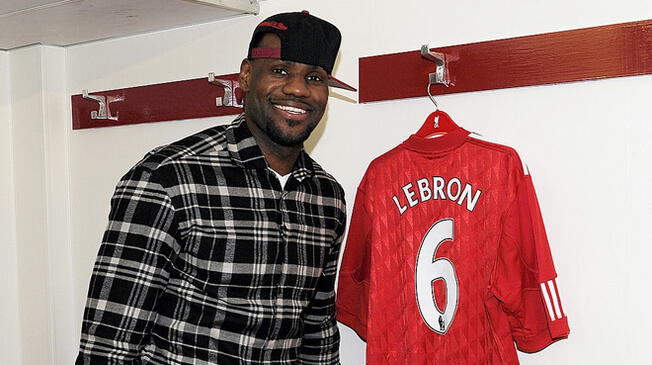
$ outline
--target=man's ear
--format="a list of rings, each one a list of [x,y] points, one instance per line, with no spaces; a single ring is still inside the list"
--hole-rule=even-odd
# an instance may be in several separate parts
[[[243,59],[243,60],[240,67],[239,80],[240,89],[245,93],[249,91],[249,83],[251,76],[251,61],[247,59]]]

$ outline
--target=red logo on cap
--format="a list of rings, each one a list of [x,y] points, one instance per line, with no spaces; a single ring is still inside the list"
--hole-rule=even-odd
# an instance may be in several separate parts
[[[288,28],[283,23],[272,21],[265,21],[261,23],[260,22],[259,27],[270,27],[281,30],[287,30]]]

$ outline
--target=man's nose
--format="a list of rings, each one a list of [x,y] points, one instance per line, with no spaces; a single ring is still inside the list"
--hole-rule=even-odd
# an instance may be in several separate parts
[[[298,97],[304,98],[310,96],[310,90],[306,80],[303,76],[299,75],[295,75],[287,78],[287,82],[285,84],[283,88],[283,92],[288,95],[292,95]]]

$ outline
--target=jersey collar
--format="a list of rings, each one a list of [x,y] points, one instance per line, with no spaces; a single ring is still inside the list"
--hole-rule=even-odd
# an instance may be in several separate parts
[[[457,148],[463,144],[470,133],[462,128],[457,128],[439,137],[426,138],[412,135],[402,144],[405,148],[419,152],[436,153],[443,153]]]

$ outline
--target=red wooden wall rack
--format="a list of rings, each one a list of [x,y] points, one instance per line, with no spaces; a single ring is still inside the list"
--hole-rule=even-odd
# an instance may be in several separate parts
[[[143,123],[210,117],[214,116],[233,115],[241,113],[242,109],[240,104],[242,96],[237,83],[238,74],[231,74],[214,77],[210,73],[208,77],[151,85],[104,91],[79,94],[71,96],[72,109],[73,129],[95,128]]]
[[[429,89],[433,95],[547,84],[633,75],[652,74],[652,20],[634,22],[445,47],[431,49],[432,55],[443,55],[449,86],[435,85]],[[240,103],[242,95],[237,84],[238,73],[214,77],[202,78],[113,90],[71,95],[73,129],[80,129],[239,114],[242,110]],[[435,69],[432,56],[422,57],[420,51],[406,52],[359,58],[359,102],[368,102],[426,96],[429,76]]]
[[[450,85],[434,85],[431,89],[432,94],[436,95],[485,90],[558,83],[614,77],[652,74],[652,20],[641,21],[498,40],[430,49],[435,52],[444,54]],[[359,63],[359,102],[367,102],[427,96],[428,74],[435,70],[434,63],[421,56],[420,50],[360,58]]]

